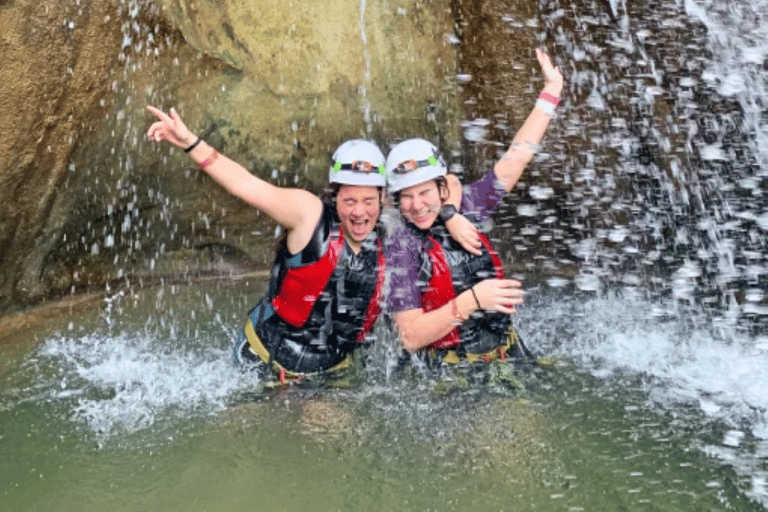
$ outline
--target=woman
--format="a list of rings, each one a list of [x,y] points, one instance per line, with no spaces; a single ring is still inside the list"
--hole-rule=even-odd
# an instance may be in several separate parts
[[[354,351],[367,342],[367,336],[378,315],[384,275],[384,258],[377,228],[385,182],[383,153],[373,143],[362,140],[347,141],[335,151],[329,173],[330,190],[326,202],[306,190],[277,187],[253,175],[243,167],[218,152],[188,130],[174,109],[167,114],[151,106],[147,109],[159,119],[148,130],[148,139],[155,141],[166,140],[183,149],[213,178],[228,191],[268,215],[286,229],[287,233],[278,251],[266,294],[249,314],[244,329],[234,347],[236,363],[256,367],[265,379],[276,373],[281,382],[307,375],[333,376],[349,366]],[[455,224],[458,238],[468,239],[471,235],[460,221]]]
[[[421,139],[410,139],[393,147],[385,162],[389,188],[406,224],[393,238],[387,249],[388,268],[392,269],[388,302],[403,345],[410,353],[429,348],[431,354],[448,363],[505,358],[511,351],[518,352],[521,348],[511,327],[510,316],[523,301],[523,292],[518,281],[504,278],[500,261],[486,238],[482,236],[482,246],[469,255],[445,236],[444,222],[456,213],[455,208],[445,204],[445,164],[433,144]],[[545,86],[534,108],[516,135],[508,151],[484,177],[464,188],[460,211],[476,222],[481,222],[491,214],[502,198],[516,183],[540,143],[556,107],[563,83],[562,75],[545,53],[537,48],[536,53],[543,72]]]

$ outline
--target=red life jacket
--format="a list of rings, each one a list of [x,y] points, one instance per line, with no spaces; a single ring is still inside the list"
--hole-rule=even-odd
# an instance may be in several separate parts
[[[431,275],[428,285],[421,296],[422,306],[425,312],[437,309],[448,303],[456,297],[452,273],[447,261],[442,245],[431,235],[426,235],[430,243],[426,251],[431,263]],[[461,342],[459,325],[445,336],[429,345],[430,349],[448,349],[457,347]],[[480,233],[480,240],[489,253],[495,268],[496,278],[504,280],[504,273],[500,259],[485,235]]]
[[[331,236],[325,254],[315,262],[299,267],[288,269],[283,277],[280,289],[271,302],[276,313],[285,321],[298,329],[305,324],[308,319],[317,300],[325,290],[329,280],[335,269],[344,244],[344,235],[343,230],[340,226],[338,236]],[[374,324],[381,310],[380,301],[383,286],[385,262],[381,242],[377,239],[378,255],[378,263],[376,288],[367,308],[364,324],[357,338],[357,342],[362,342]]]

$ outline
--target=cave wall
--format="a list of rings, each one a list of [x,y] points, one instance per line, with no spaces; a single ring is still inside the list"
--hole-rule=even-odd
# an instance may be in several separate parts
[[[180,151],[148,143],[143,136],[152,119],[143,109],[148,103],[165,109],[175,106],[191,129],[259,176],[284,186],[301,186],[320,193],[325,185],[330,153],[345,139],[363,137],[377,141],[384,150],[405,137],[420,136],[436,140],[447,150],[459,146],[460,101],[455,87],[456,51],[452,10],[449,1],[352,2],[340,0],[322,3],[215,0],[180,1],[81,0],[65,4],[17,0],[0,3],[1,94],[0,143],[0,311],[78,291],[168,278],[181,279],[196,274],[265,268],[271,261],[276,234],[275,224],[221,190]]]

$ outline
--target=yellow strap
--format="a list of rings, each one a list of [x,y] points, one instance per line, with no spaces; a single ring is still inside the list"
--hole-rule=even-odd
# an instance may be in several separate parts
[[[245,323],[244,332],[249,345],[249,349],[257,355],[265,364],[269,364],[270,358],[270,353],[263,344],[259,337],[255,332],[252,321],[249,317]],[[272,361],[273,370],[277,373],[284,370],[286,377],[295,379],[299,378],[303,375],[312,375],[327,372],[339,371],[348,368],[352,363],[352,356],[350,355],[339,363],[331,368],[324,371],[307,374],[296,373],[286,369],[276,361]]]
[[[500,357],[500,351],[505,352],[511,347],[517,343],[517,336],[514,328],[510,326],[506,339],[506,343],[483,354],[467,353],[464,355],[464,359],[471,364],[481,360],[488,362],[494,361]],[[442,361],[448,364],[457,364],[462,361],[462,357],[454,350],[448,350],[442,358]],[[437,351],[431,350],[429,355],[437,357]]]
[[[443,357],[443,361],[449,364],[457,364],[461,362],[461,359],[456,352],[457,351],[452,350],[448,350],[444,356]]]

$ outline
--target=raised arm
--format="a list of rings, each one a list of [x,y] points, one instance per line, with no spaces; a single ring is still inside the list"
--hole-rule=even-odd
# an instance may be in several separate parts
[[[537,47],[536,55],[541,67],[545,85],[542,91],[542,95],[546,99],[539,99],[534,108],[515,136],[510,147],[503,157],[495,164],[494,171],[496,176],[507,191],[511,190],[519,179],[524,169],[533,157],[540,143],[549,124],[555,106],[551,99],[559,99],[563,85],[563,77],[558,68],[554,67],[548,55]]]
[[[447,174],[446,179],[449,195],[443,207],[451,205],[456,213],[452,214],[450,218],[444,219],[445,226],[452,238],[456,241],[467,251],[473,254],[478,255],[482,254],[481,248],[482,244],[479,236],[477,227],[468,219],[463,215],[457,212],[461,209],[462,191],[461,182],[455,174]]]
[[[307,191],[300,189],[277,187],[253,175],[239,164],[219,153],[187,129],[173,107],[168,114],[149,105],[146,109],[159,119],[149,127],[147,135],[150,140],[158,142],[165,140],[183,149],[215,180],[230,193],[242,199],[269,216],[289,231],[289,249],[295,252],[306,244],[322,211],[322,204],[319,198]]]

